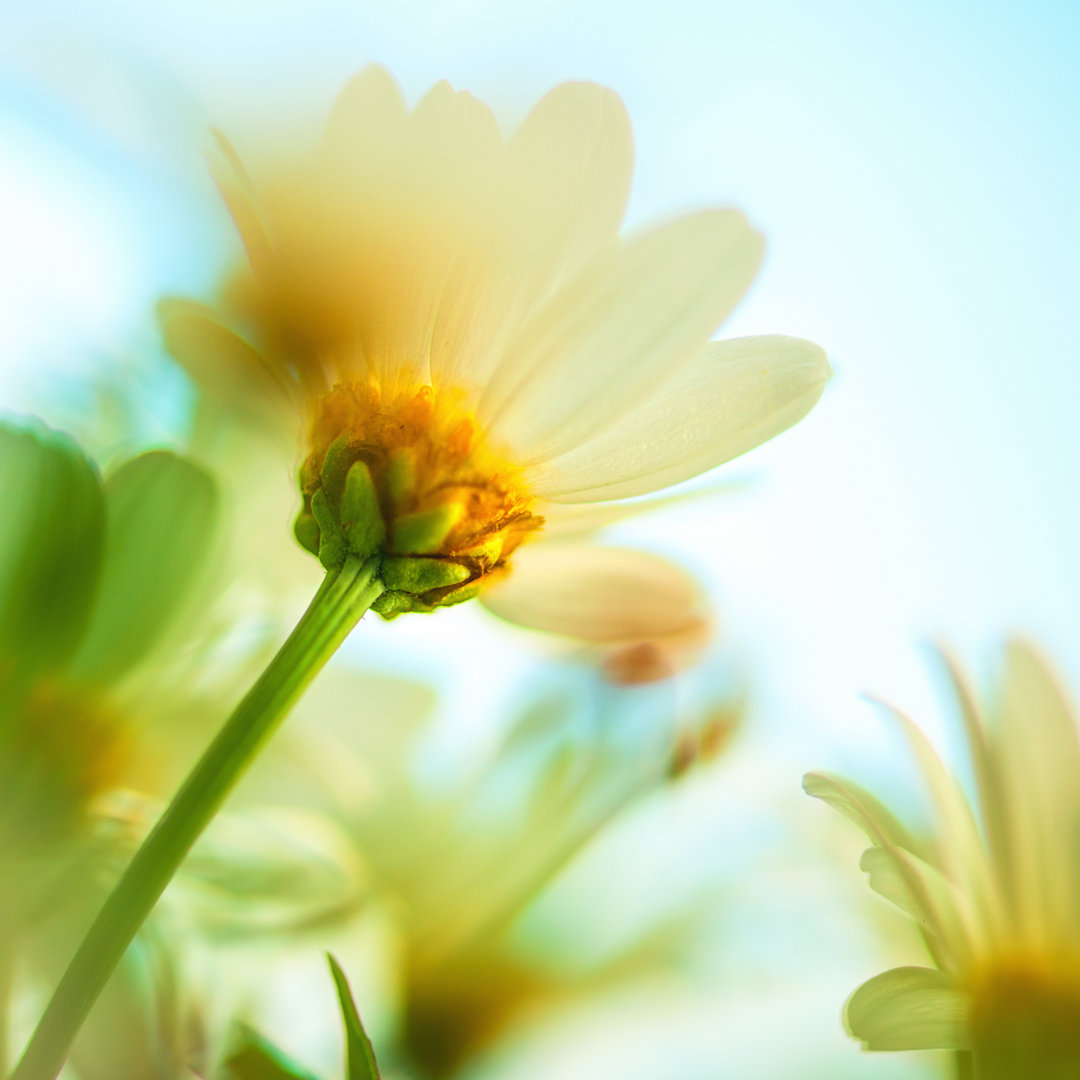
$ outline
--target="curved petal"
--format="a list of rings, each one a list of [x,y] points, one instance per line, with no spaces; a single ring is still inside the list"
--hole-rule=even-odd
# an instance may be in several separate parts
[[[819,399],[830,370],[824,353],[818,346],[800,339],[772,336],[710,342],[691,363],[678,370],[661,389],[612,426],[569,453],[532,470],[532,489],[539,496],[555,502],[607,501],[650,493],[693,477],[734,458],[777,435],[801,419]]]
[[[850,1034],[861,1041],[866,1049],[880,1051],[941,1049],[963,1050],[971,1048],[967,1020],[970,1007],[969,999],[949,974],[933,969],[914,967],[902,967],[885,972],[869,980],[857,989],[845,1005],[844,1014],[845,1024]]]
[[[645,641],[681,633],[700,626],[703,620],[701,596],[695,580],[684,570],[658,556],[632,550],[586,545],[538,543],[518,550],[509,576],[482,593],[482,601],[495,615],[522,626],[599,644],[609,644]]]
[[[481,401],[481,416],[525,463],[540,462],[574,449],[635,406],[704,346],[709,336],[732,311],[753,279],[762,253],[762,240],[737,211],[704,211],[627,240],[616,252],[596,259],[537,312],[507,346],[504,360]]]

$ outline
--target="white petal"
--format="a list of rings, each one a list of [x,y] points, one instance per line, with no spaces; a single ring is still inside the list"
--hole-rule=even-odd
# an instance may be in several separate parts
[[[505,357],[482,400],[480,415],[525,463],[543,461],[578,446],[629,410],[696,354],[739,301],[754,276],[761,257],[762,241],[737,211],[706,211],[679,219],[656,230],[630,238],[614,253],[594,261],[531,317],[507,347]]]
[[[534,512],[544,518],[543,541],[547,543],[562,540],[580,541],[604,528],[617,523],[684,503],[734,495],[747,490],[749,483],[745,478],[723,483],[717,483],[652,498],[621,502],[587,503],[550,503],[540,499],[535,500]]]
[[[478,210],[465,236],[441,306],[431,351],[432,376],[452,386],[483,387],[513,331],[534,307],[551,295],[561,282],[599,251],[613,244],[625,209],[632,167],[630,124],[619,97],[607,89],[588,83],[567,83],[556,88],[537,104],[507,145],[504,159],[489,177],[477,177],[473,185]]]
[[[406,118],[406,106],[399,87],[388,71],[378,65],[369,65],[350,79],[336,99],[327,126],[324,144],[328,156],[337,164],[368,161],[377,168],[379,154],[388,144],[396,145]]]
[[[199,303],[178,298],[165,298],[158,303],[157,313],[166,349],[182,366],[202,393],[244,413],[280,422],[292,419],[293,403],[298,400],[299,389],[295,381],[272,364],[250,344],[223,324],[214,310]]]
[[[615,424],[575,450],[532,470],[531,485],[537,495],[556,502],[607,501],[650,493],[695,476],[732,459],[779,434],[802,418],[819,399],[830,369],[821,348],[800,339],[772,336],[709,342],[691,363],[680,368],[659,390]]]
[[[947,973],[927,968],[906,967],[890,970],[866,982],[856,990],[845,1006],[845,1023],[849,1032],[870,1050],[884,1051],[940,1049],[968,1050],[970,1043],[967,1022],[970,1006],[969,998]]]
[[[1053,674],[1036,652],[1020,641],[1011,641],[1008,647],[997,729],[991,736],[994,771],[1002,786],[1004,801],[993,810],[1003,823],[1008,839],[1006,874],[1010,875],[1016,916],[1031,947],[1057,949],[1080,944],[1080,932],[1076,924],[1076,907],[1080,893],[1080,856],[1074,839],[1080,834],[1080,758],[1075,717]]]
[[[522,626],[594,643],[609,644],[652,640],[698,627],[702,620],[702,600],[696,583],[689,574],[664,558],[638,551],[586,545],[562,544],[550,545],[540,542],[522,547],[515,555],[509,575],[482,594],[483,603],[496,615]]]

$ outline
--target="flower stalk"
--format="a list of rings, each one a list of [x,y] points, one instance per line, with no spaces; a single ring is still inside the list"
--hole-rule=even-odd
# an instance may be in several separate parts
[[[78,1031],[121,957],[191,848],[288,711],[385,588],[379,574],[379,560],[348,556],[325,579],[296,627],[200,759],[119,880],[70,963],[10,1080],[53,1080],[62,1067]]]

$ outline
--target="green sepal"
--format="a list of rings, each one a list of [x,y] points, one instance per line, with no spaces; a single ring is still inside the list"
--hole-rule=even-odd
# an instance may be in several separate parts
[[[380,1074],[372,1045],[364,1029],[346,978],[340,966],[332,955],[326,954],[338,996],[345,1028],[346,1044],[346,1080],[380,1080]]]
[[[479,594],[483,587],[484,582],[478,579],[448,592],[440,594],[439,603],[440,607],[453,606],[471,600]]]
[[[399,590],[416,595],[458,584],[471,577],[471,569],[456,562],[431,558],[392,557],[384,559],[380,571],[383,582],[388,590]]]
[[[106,546],[100,589],[86,634],[71,667],[71,676],[106,684],[130,670],[162,640],[192,594],[192,587],[213,552],[219,508],[218,488],[209,474],[191,462],[166,451],[151,451],[126,462],[105,480]]]
[[[341,500],[339,517],[349,550],[361,558],[367,558],[376,553],[385,543],[386,530],[376,490],[367,464],[357,460],[348,470]]]
[[[315,518],[311,511],[305,508],[300,512],[294,523],[294,534],[299,544],[313,555],[318,556],[319,552],[321,531]]]
[[[416,485],[416,453],[410,448],[404,448],[396,451],[388,457],[383,473],[383,480],[390,503],[395,507],[400,506],[413,491]]]
[[[348,474],[357,457],[357,448],[353,442],[346,434],[337,438],[329,447],[324,458],[320,474],[323,490],[325,490],[333,503],[337,503],[341,498],[344,491]]]
[[[60,667],[75,653],[90,617],[101,569],[105,537],[105,502],[100,480],[93,465],[73,441],[43,425],[0,423],[0,667],[13,660],[23,676]]]
[[[371,605],[371,610],[388,620],[401,614],[415,610],[416,598],[405,592],[393,591],[388,591],[381,594]]]
[[[233,1048],[222,1064],[222,1075],[225,1080],[317,1080],[314,1075],[291,1059],[282,1051],[246,1024],[236,1024],[233,1033]]]
[[[391,548],[396,553],[414,555],[429,555],[441,551],[449,533],[464,515],[464,506],[458,502],[450,502],[397,517],[393,525],[393,538]]]
[[[320,488],[311,497],[311,512],[319,528],[319,544],[318,557],[324,568],[330,571],[338,569],[344,563],[346,552],[346,543],[344,533],[330,505],[324,489]]]

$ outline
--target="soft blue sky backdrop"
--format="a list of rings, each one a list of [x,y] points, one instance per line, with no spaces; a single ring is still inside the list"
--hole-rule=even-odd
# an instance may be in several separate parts
[[[439,77],[484,96],[512,123],[547,87],[570,76],[607,82],[623,95],[635,124],[638,163],[630,217],[636,222],[708,202],[737,204],[767,236],[770,252],[757,285],[724,333],[788,332],[822,342],[837,372],[819,408],[798,428],[726,472],[760,479],[753,492],[633,523],[623,536],[684,557],[709,581],[734,644],[756,671],[761,736],[796,783],[800,768],[826,763],[884,775],[887,747],[858,691],[871,688],[933,723],[933,696],[918,643],[942,637],[981,665],[998,635],[1017,627],[1041,639],[1080,688],[1080,436],[1075,418],[1080,387],[1075,325],[1080,289],[1080,9],[1075,4],[768,0],[752,3],[511,3],[482,0],[448,3],[99,2],[41,0],[0,14],[0,296],[1,386],[8,406],[47,409],[50,374],[153,342],[147,310],[162,289],[204,289],[221,246],[211,191],[198,160],[208,126],[291,128],[322,114],[345,77],[370,59],[388,65],[413,101]],[[388,652],[404,642],[436,646],[444,674],[468,648],[443,619],[483,620],[465,611],[386,631],[363,626],[362,646]]]

